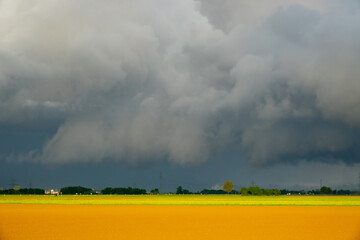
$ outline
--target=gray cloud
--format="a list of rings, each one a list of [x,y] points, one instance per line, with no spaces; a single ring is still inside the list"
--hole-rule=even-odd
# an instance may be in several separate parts
[[[58,128],[51,138],[29,153],[13,154],[8,159],[35,160],[47,163],[96,162],[108,160],[137,164],[165,159],[181,165],[200,164],[216,155],[236,151],[244,154],[251,163],[258,165],[301,159],[322,159],[318,156],[335,156],[332,161],[354,162],[353,153],[358,156],[360,119],[359,44],[360,37],[359,16],[355,11],[358,1],[349,1],[346,5],[341,1],[277,1],[270,4],[265,1],[192,1],[111,1],[27,1],[1,0],[0,8],[0,124],[31,128]]]

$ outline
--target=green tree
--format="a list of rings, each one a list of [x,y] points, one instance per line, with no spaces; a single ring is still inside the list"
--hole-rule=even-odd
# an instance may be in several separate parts
[[[61,188],[60,192],[65,195],[83,194],[90,194],[92,193],[92,189],[80,186],[68,186],[70,187],[65,187]]]
[[[183,194],[190,194],[192,193],[188,190],[186,189],[183,189]]]
[[[119,188],[115,188],[107,187],[101,191],[103,195],[104,194],[120,194],[118,195],[126,194],[135,195],[146,194],[146,190],[144,189],[135,188],[129,187],[125,188],[123,187]]]
[[[153,189],[149,192],[152,194],[160,194],[159,189],[157,188]]]
[[[322,188],[321,186],[320,193],[321,194],[331,194],[332,193],[332,189],[329,187],[323,186]]]
[[[273,194],[277,196],[281,194],[281,191],[278,189],[273,189]]]
[[[182,186],[178,186],[176,192],[176,194],[183,194],[183,190]]]
[[[243,187],[242,187],[240,191],[241,195],[244,195],[242,196],[248,195],[249,190],[247,189],[249,188]]]
[[[265,195],[267,196],[274,195],[273,192],[273,190],[271,189],[263,189],[264,196]]]
[[[249,194],[252,195],[262,195],[263,193],[261,189],[257,186],[253,186],[249,187]]]
[[[225,181],[223,187],[222,186],[223,191],[227,192],[229,194],[234,188],[233,182],[231,181]]]

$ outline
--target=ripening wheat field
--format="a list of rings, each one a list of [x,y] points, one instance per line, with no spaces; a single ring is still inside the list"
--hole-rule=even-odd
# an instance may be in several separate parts
[[[360,197],[252,197],[230,196],[162,196],[63,196],[59,197],[45,196],[0,196],[0,240],[21,239],[37,239],[41,240],[50,239],[345,239],[360,240]]]

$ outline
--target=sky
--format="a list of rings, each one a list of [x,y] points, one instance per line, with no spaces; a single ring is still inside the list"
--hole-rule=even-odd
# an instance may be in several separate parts
[[[0,187],[8,188],[13,179],[21,187],[59,188],[70,185],[81,185],[98,189],[108,186],[134,186],[149,189],[160,187],[160,172],[163,176],[162,191],[173,191],[180,185],[193,191],[209,188],[218,189],[225,180],[232,180],[237,188],[254,184],[264,187],[303,189],[319,188],[320,184],[336,188],[358,189],[360,184],[360,0],[258,0],[254,1],[232,0],[140,0],[136,1],[122,0],[48,0],[0,0]]]

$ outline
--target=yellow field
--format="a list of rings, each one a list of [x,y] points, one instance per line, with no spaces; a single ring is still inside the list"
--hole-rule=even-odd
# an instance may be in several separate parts
[[[360,240],[360,207],[333,207],[323,206],[319,207],[303,206],[175,206],[117,205],[55,205],[1,204],[0,209],[0,240],[17,240],[98,239],[228,239],[337,239],[341,239]]]
[[[237,195],[147,195],[135,196],[131,195],[67,196],[32,196],[0,195],[0,240],[13,240],[101,239],[231,239],[339,239],[360,240],[360,197],[311,196],[245,197]]]

